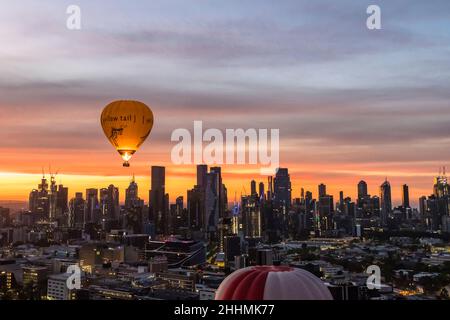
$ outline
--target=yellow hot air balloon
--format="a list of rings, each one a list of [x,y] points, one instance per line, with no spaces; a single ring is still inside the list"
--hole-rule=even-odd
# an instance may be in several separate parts
[[[121,156],[124,161],[123,166],[129,167],[129,161],[133,155],[149,135],[153,126],[153,114],[150,108],[142,102],[126,100],[113,101],[105,107],[101,115],[101,124],[105,135]]]

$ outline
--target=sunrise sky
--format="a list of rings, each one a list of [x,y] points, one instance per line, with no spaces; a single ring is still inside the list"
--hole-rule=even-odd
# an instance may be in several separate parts
[[[439,166],[450,165],[450,1],[302,1],[298,0],[266,1],[163,0],[141,1],[7,1],[1,0],[0,21],[0,200],[25,200],[41,178],[41,167],[59,169],[58,181],[69,187],[70,196],[89,187],[103,187],[112,183],[120,187],[122,196],[132,174],[136,173],[141,195],[147,202],[151,165],[166,165],[166,184],[172,200],[195,184],[195,166],[174,166],[170,162],[171,132],[177,128],[193,129],[193,120],[202,120],[206,128],[280,128],[281,166],[289,168],[293,184],[293,196],[298,198],[301,186],[317,195],[317,184],[326,183],[329,192],[337,196],[340,189],[354,199],[358,180],[367,180],[370,194],[378,194],[378,187],[387,176],[392,185],[395,205],[399,203],[401,183],[409,184],[413,204],[417,203],[418,196],[432,193],[432,183]],[[150,105],[155,115],[155,125],[149,138],[132,160],[130,168],[123,168],[121,159],[105,138],[99,123],[100,113],[105,105],[116,99],[136,99]],[[223,169],[230,200],[249,189],[250,180],[265,181],[257,166],[228,166]],[[366,27],[366,6],[376,3],[382,9],[382,30],[369,31]],[[66,28],[66,7],[74,3],[81,7],[82,29],[74,32]]]

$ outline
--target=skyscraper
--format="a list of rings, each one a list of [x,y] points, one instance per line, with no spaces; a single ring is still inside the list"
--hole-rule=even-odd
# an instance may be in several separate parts
[[[205,194],[203,190],[197,185],[192,189],[187,191],[187,220],[186,225],[188,230],[191,234],[194,232],[199,232],[203,230],[205,223],[204,221],[206,217],[205,210]]]
[[[171,204],[170,207],[170,225],[171,233],[174,234],[179,234],[180,228],[186,227],[186,223],[185,218],[183,213],[184,211],[183,196],[178,196],[176,200],[175,204]]]
[[[197,186],[199,186],[201,188],[205,188],[206,184],[206,177],[208,168],[207,165],[197,165]]]
[[[155,224],[156,234],[163,235],[168,235],[169,231],[168,218],[168,204],[167,197],[165,191],[165,167],[159,166],[151,166],[151,188],[149,196],[149,208],[150,218]]]
[[[375,212],[375,210],[373,206],[373,201],[368,193],[368,187],[366,182],[362,180],[358,183],[357,187],[357,191],[356,208],[357,217],[360,218],[370,218]]]
[[[224,240],[224,244],[225,262],[227,264],[231,262],[234,262],[235,257],[240,255],[241,253],[241,238],[237,236],[226,236]]]
[[[384,183],[380,186],[380,199],[381,203],[380,214],[380,222],[382,226],[386,226],[387,225],[387,221],[389,216],[392,211],[391,191],[391,187],[390,184],[386,179]]]
[[[424,216],[427,212],[426,206],[427,198],[424,196],[423,196],[419,198],[419,211],[422,216]]]
[[[322,196],[321,196],[318,201],[318,210],[320,221],[320,226],[321,230],[329,230],[333,228],[333,223],[334,203],[334,199],[332,195],[328,195],[326,194]]]
[[[213,174],[217,176],[217,183],[219,190],[219,200],[218,198],[219,204],[219,218],[221,218],[225,217],[225,213],[227,209],[228,200],[227,197],[227,190],[224,184],[223,183],[221,172],[221,168],[219,167],[212,167],[211,166],[209,175]]]
[[[251,191],[250,195],[252,195],[252,196],[257,194],[256,187],[256,182],[257,181],[253,180],[251,182]]]
[[[100,204],[101,214],[102,218],[106,221],[114,221],[119,219],[120,206],[119,205],[119,192],[118,188],[113,185],[109,185],[108,188],[104,188],[100,190]]]
[[[321,183],[318,187],[318,191],[319,199],[327,194],[326,189],[326,185],[322,183],[322,185]]]
[[[43,218],[49,218],[49,211],[50,207],[49,200],[49,196],[48,198],[49,193],[48,184],[44,174],[43,174],[40,185],[38,185],[38,189],[33,189],[30,194],[29,199],[29,210],[35,214],[39,215]]]
[[[434,188],[434,195],[438,198],[444,198],[449,196],[450,194],[450,184],[448,183],[448,179],[446,175],[446,173],[445,166],[443,169],[435,179]]]
[[[85,222],[88,223],[96,223],[98,222],[100,218],[99,211],[99,206],[98,189],[91,188],[86,190],[86,204],[85,211],[86,209],[85,218]]]
[[[144,228],[144,216],[143,218],[144,201],[138,197],[138,186],[133,175],[132,179],[128,187],[125,192],[125,204],[122,217],[122,225],[124,225],[128,231],[135,234],[137,233],[141,233]]]
[[[34,189],[30,192],[29,197],[29,211],[33,213],[35,213],[36,212],[38,208],[39,192],[37,189]]]
[[[264,184],[265,183],[261,182],[259,184],[259,197],[260,199],[264,199],[265,197],[265,193]]]
[[[205,225],[204,230],[211,235],[215,232],[220,218],[222,217],[221,212],[221,204],[222,200],[220,199],[221,195],[221,172],[216,168],[211,168],[210,173],[207,174],[207,181],[205,191]]]
[[[342,191],[340,191],[339,196],[339,202],[338,209],[339,207],[339,212],[342,213],[344,212],[344,192]]]
[[[247,238],[258,238],[262,236],[261,223],[261,212],[259,202],[257,196],[253,196],[243,196],[241,200],[242,220],[244,235]]]
[[[222,182],[221,167],[211,167],[209,173],[207,165],[197,165],[197,185],[192,189],[188,191],[187,198],[187,224],[190,232],[197,238],[205,238],[217,237],[217,228],[219,224],[219,220],[225,218],[227,207],[227,190]]]
[[[402,187],[402,204],[403,208],[408,208],[410,207],[409,194],[409,189],[408,185],[404,184]]]
[[[49,205],[48,216],[49,220],[52,221],[56,220],[57,216],[57,188],[55,176],[51,174],[50,186],[48,194],[48,201]]]
[[[267,184],[268,182],[267,200],[272,201],[273,199],[273,178],[272,176],[268,176],[268,180]]]
[[[63,214],[67,212],[68,212],[68,188],[63,186],[61,183],[58,187],[57,198],[57,210],[58,210]]]
[[[274,208],[280,211],[284,210],[287,214],[291,204],[291,185],[290,176],[287,168],[278,168],[274,181]]]
[[[81,192],[76,192],[75,197],[70,200],[69,205],[69,227],[83,228],[85,223],[85,207],[86,203]]]
[[[11,220],[10,214],[10,210],[11,209],[7,208],[0,207],[0,228],[9,227]]]
[[[194,237],[196,238],[200,238],[203,236],[202,231],[204,232],[206,215],[205,210],[205,199],[208,169],[207,165],[197,165],[197,182],[193,189],[187,191],[187,217],[186,226],[190,234],[195,234]]]
[[[448,183],[448,179],[446,174],[445,166],[442,170],[440,169],[439,175],[435,179],[433,189],[433,194],[427,200],[425,205],[427,214],[427,224],[430,229],[434,231],[450,229],[448,221],[450,213],[450,184]]]
[[[368,194],[368,190],[367,183],[365,181],[361,180],[358,184],[358,199],[362,199],[366,198]]]
[[[128,208],[139,206],[143,206],[143,201],[139,198],[138,193],[138,186],[136,182],[135,183],[135,179],[134,174],[128,188],[126,189],[125,196],[125,207]]]

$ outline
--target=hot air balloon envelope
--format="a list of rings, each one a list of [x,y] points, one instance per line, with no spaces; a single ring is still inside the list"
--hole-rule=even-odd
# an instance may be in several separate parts
[[[142,102],[126,100],[113,101],[105,107],[101,115],[101,124],[105,135],[121,156],[124,161],[123,166],[129,166],[129,161],[134,154],[149,135],[153,126],[153,114],[150,108]]]
[[[215,299],[218,300],[333,300],[332,296],[329,290],[321,280],[306,270],[285,266],[254,266],[237,270],[227,277],[220,285],[216,293]]]

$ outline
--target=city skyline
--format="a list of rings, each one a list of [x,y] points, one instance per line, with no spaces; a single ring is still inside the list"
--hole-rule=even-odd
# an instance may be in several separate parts
[[[306,186],[292,184],[292,201],[296,198],[300,198],[302,192],[311,192],[314,198],[319,198],[319,189],[325,185],[326,190],[326,194],[332,195],[337,203],[342,191],[344,197],[350,197],[352,201],[356,201],[360,193],[359,186],[359,182],[366,182],[367,194],[374,196],[380,197],[380,188],[385,182],[389,182],[392,196],[392,207],[401,206],[404,201],[404,189],[406,185],[408,196],[408,203],[410,203],[412,208],[419,208],[420,204],[419,199],[432,193],[433,183],[430,183],[429,189],[416,198],[412,197],[411,190],[415,187],[404,183],[399,185],[394,185],[388,177],[387,177],[377,185],[371,185],[367,179],[360,179],[353,187],[354,191],[348,193],[344,190],[330,185],[323,181],[315,185]],[[125,177],[125,181],[117,181],[116,177],[108,177],[104,182],[100,181],[105,177],[96,177],[99,181],[92,180],[85,185],[80,189],[75,189],[69,184],[64,183],[64,179],[65,175],[61,175],[45,171],[39,175],[31,175],[38,179],[25,191],[26,197],[19,199],[0,199],[0,201],[12,201],[29,202],[29,196],[30,188],[34,189],[44,176],[49,182],[52,175],[55,177],[56,185],[63,185],[69,189],[69,199],[75,197],[75,194],[81,192],[84,197],[86,190],[93,189],[99,189],[106,188],[110,185],[114,185],[119,191],[119,200],[121,204],[125,203],[126,190],[133,180],[139,187],[138,197],[148,203],[150,199],[148,193],[151,188],[152,175],[144,176],[139,176],[133,175],[129,177]],[[234,204],[236,195],[236,201],[240,202],[242,196],[251,194],[252,182],[255,181],[257,185],[263,183],[267,193],[268,176],[261,176],[261,179],[251,177],[246,184],[241,186],[240,192],[234,191],[230,188],[226,178],[222,179],[228,190],[228,204]],[[165,178],[166,183],[165,185],[166,193],[169,194],[169,203],[175,203],[178,197],[182,197],[186,200],[187,193],[192,187],[196,185],[197,175],[197,166],[193,165],[194,175],[193,179],[186,179],[186,183],[192,182],[186,185],[180,185],[181,193],[175,193],[171,194],[170,190],[175,191],[179,189],[170,188],[170,179]],[[434,179],[442,174],[445,175],[445,167],[442,167],[437,174],[434,175]],[[292,177],[292,175],[289,171],[291,181],[295,181]],[[87,181],[79,180],[80,184]],[[150,166],[149,171],[154,167],[159,166]],[[214,165],[206,167],[216,167]],[[222,172],[222,176],[227,177]]]

